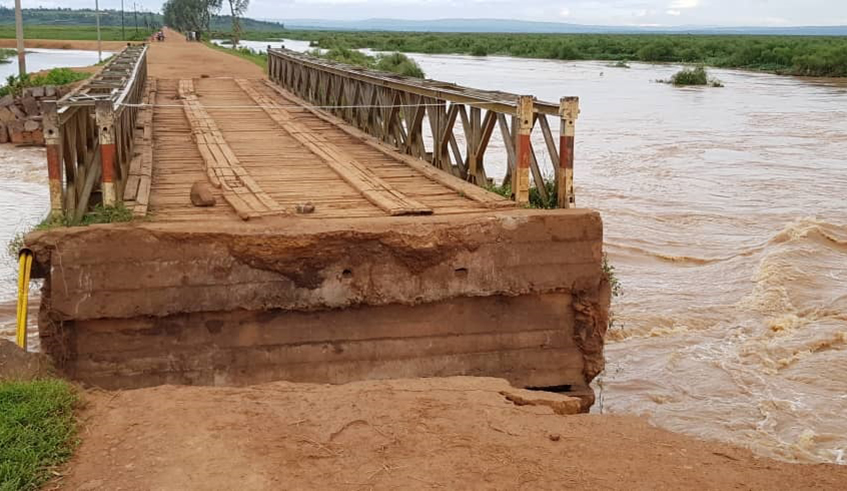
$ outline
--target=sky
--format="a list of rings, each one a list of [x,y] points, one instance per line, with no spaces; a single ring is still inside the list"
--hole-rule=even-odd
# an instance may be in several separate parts
[[[787,26],[810,25],[847,25],[847,0],[252,0],[248,13],[249,17],[264,19],[299,19],[306,18],[340,20],[354,20],[377,18],[419,19],[423,20],[443,18],[489,18],[557,22],[598,25],[651,26],[698,25],[719,26]],[[48,7],[93,8],[95,0],[21,0],[24,7]],[[124,0],[125,9],[130,10],[135,3],[153,11],[161,10],[162,0]],[[121,0],[100,0],[100,8],[120,8]],[[0,4],[12,6],[14,1],[2,0]]]

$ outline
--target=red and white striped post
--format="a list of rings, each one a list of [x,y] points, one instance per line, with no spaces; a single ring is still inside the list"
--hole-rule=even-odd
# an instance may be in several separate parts
[[[518,97],[517,112],[517,125],[518,123],[516,142],[516,168],[512,178],[512,191],[516,202],[522,204],[529,203],[531,146],[530,138],[533,122],[533,96],[524,96]]]
[[[42,103],[43,111],[43,122],[44,138],[46,149],[48,172],[50,199],[50,217],[55,218],[61,216],[63,212],[62,158],[61,139],[56,101],[45,101]]]
[[[102,200],[104,206],[114,206],[116,201],[116,192],[114,180],[115,176],[115,146],[114,125],[113,108],[111,100],[101,100],[96,102],[95,109],[95,115],[98,128],[102,170],[101,175]]]
[[[559,112],[560,116],[560,132],[559,163],[557,189],[557,204],[559,208],[570,208],[575,206],[575,200],[573,183],[574,165],[574,152],[575,122],[579,113],[579,99],[575,97],[565,97],[560,100]]]

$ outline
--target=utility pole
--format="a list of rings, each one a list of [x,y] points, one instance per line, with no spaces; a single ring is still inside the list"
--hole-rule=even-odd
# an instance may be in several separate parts
[[[26,74],[26,68],[24,42],[23,27],[21,4],[21,0],[15,0],[15,13],[16,31],[17,49],[19,69],[19,75],[22,79]]]
[[[98,57],[98,61],[102,63],[102,53],[101,36],[100,23],[99,4],[99,0],[95,0],[95,13],[96,21],[97,37]]]
[[[124,0],[121,0],[121,20],[122,36],[122,40],[125,40],[125,35],[124,14]]]

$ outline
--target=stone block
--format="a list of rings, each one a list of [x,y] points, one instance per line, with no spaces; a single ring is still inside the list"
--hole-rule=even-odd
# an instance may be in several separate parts
[[[0,98],[0,107],[6,107],[11,105],[14,104],[14,97],[11,95],[7,95]]]
[[[216,202],[211,185],[205,181],[196,181],[192,186],[190,193],[190,198],[193,205],[199,207],[207,207],[214,206]]]
[[[52,98],[56,97],[56,87],[51,85],[49,85],[44,87],[45,91],[44,95],[48,98]]]
[[[44,87],[43,86],[39,86],[37,87],[33,87],[31,90],[31,96],[34,98],[39,99],[43,97],[44,97],[45,93]]]
[[[24,111],[27,116],[35,116],[40,114],[38,102],[34,97],[30,96],[29,97],[25,97],[21,100]]]
[[[7,123],[16,119],[15,115],[12,112],[8,107],[0,106],[0,122]]]
[[[24,131],[31,132],[35,131],[41,128],[41,124],[39,122],[32,119],[29,119],[24,122]]]

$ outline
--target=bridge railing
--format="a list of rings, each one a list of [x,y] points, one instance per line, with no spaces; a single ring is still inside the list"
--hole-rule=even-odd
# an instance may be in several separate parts
[[[558,103],[540,101],[532,96],[474,89],[432,80],[425,80],[351,66],[317,58],[283,49],[269,49],[268,77],[282,88],[407,154],[430,162],[433,166],[481,186],[490,185],[491,170],[486,168],[486,154],[493,135],[498,127],[505,148],[506,172],[502,182],[510,182],[514,200],[523,203],[529,202],[531,178],[544,203],[554,199],[559,208],[574,207],[573,175],[575,122],[579,112],[578,97],[562,97]],[[549,160],[554,174],[554,197],[543,183],[545,175],[533,141],[534,131],[537,145]],[[555,137],[548,117],[558,121],[558,133]]]
[[[147,45],[127,46],[103,67],[100,71],[77,88],[57,101],[46,101],[43,108],[50,191],[51,211],[52,216],[62,215],[77,221],[98,201],[105,205],[114,205],[122,202],[133,153],[134,134],[147,79]]]

